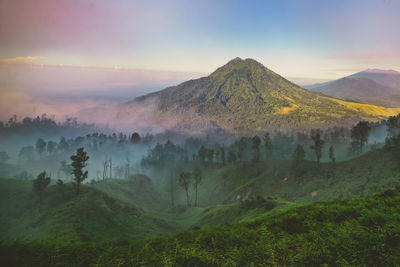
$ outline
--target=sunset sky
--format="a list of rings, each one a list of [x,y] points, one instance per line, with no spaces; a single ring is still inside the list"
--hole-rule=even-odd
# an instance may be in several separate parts
[[[253,58],[282,75],[300,80],[324,80],[338,78],[367,68],[400,69],[400,0],[346,0],[328,1],[312,0],[296,1],[143,1],[121,0],[116,1],[96,0],[89,1],[65,0],[0,0],[0,56],[2,63],[34,63],[41,64],[142,69],[209,73],[233,57]]]

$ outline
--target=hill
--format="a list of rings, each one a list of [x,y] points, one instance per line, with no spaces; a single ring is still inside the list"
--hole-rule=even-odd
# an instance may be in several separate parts
[[[22,241],[33,240],[55,240],[72,242],[83,241],[92,241],[135,239],[175,232],[174,228],[163,220],[150,218],[139,208],[133,205],[114,198],[89,186],[84,186],[80,195],[76,196],[71,185],[66,188],[64,194],[59,191],[56,185],[51,186],[46,190],[41,202],[32,192],[32,182],[7,179],[0,179],[0,240],[18,240]]]
[[[370,69],[340,79],[320,84],[313,85],[305,87],[313,91],[344,100],[349,100],[376,105],[388,107],[400,107],[400,73],[395,71],[371,70]]]
[[[294,208],[249,222],[189,231],[173,236],[155,238],[123,243],[77,244],[66,245],[52,242],[40,243],[35,242],[27,244],[16,243],[0,245],[0,255],[3,264],[10,266],[19,265],[42,266],[51,266],[55,264],[67,266],[137,266],[141,265],[154,266],[224,266],[228,265],[249,266],[260,265],[283,266],[396,266],[400,260],[400,216],[398,210],[400,203],[400,194],[398,190],[388,190],[381,194],[357,199],[327,202],[320,202]]]
[[[200,132],[206,129],[215,128],[221,128],[229,132],[240,133],[259,132],[272,129],[291,130],[331,127],[335,125],[348,126],[360,120],[366,120],[375,121],[399,113],[400,109],[391,109],[369,105],[348,102],[314,93],[297,86],[254,60],[236,58],[219,68],[209,76],[185,82],[179,85],[167,88],[161,91],[137,98],[120,106],[117,113],[119,119],[127,118],[136,114],[146,106],[147,110],[145,119],[161,127],[187,132]]]
[[[205,205],[214,205],[218,203],[230,203],[260,196],[264,198],[275,197],[297,203],[305,203],[366,196],[392,188],[400,185],[400,178],[398,158],[388,149],[379,149],[347,161],[334,163],[321,163],[318,167],[315,162],[308,161],[302,162],[303,172],[299,174],[293,169],[291,160],[273,160],[254,163],[229,164],[221,168],[211,168],[203,173],[207,177],[200,189],[201,203]]]

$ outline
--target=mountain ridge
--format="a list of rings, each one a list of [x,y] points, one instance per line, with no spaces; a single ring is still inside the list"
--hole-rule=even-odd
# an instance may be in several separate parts
[[[312,91],[322,93],[325,95],[345,100],[351,100],[360,102],[370,104],[388,107],[400,107],[400,73],[394,70],[366,69],[366,70],[335,80],[307,86],[304,87]]]

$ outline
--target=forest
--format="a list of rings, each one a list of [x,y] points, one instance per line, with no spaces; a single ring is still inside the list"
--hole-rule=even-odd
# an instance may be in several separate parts
[[[224,139],[217,135],[196,135],[190,136],[174,133],[153,134],[149,133],[118,133],[94,131],[90,126],[68,121],[62,124],[42,118],[19,121],[13,119],[1,124],[0,135],[13,134],[23,140],[25,134],[36,130],[41,136],[30,144],[14,139],[13,146],[20,149],[0,151],[1,214],[0,221],[1,257],[11,264],[28,265],[32,262],[45,266],[53,265],[57,262],[72,266],[149,265],[222,265],[235,263],[240,265],[250,259],[254,264],[267,262],[272,265],[350,265],[362,263],[369,265],[385,262],[390,265],[400,257],[396,249],[400,244],[399,214],[394,212],[399,198],[400,138],[400,116],[395,116],[377,123],[361,121],[350,128],[315,129],[308,132],[267,132],[252,136],[230,136]],[[70,257],[71,253],[80,253],[81,257]],[[346,241],[348,246],[340,246]],[[356,241],[348,242],[357,236]]]

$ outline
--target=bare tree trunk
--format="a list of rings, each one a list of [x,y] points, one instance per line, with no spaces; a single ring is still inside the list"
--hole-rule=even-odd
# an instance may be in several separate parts
[[[107,156],[105,160],[104,159],[103,168],[103,181],[106,179],[108,166],[108,163]]]
[[[197,199],[198,191],[198,187],[196,184],[195,189],[195,207],[197,207]]]
[[[126,157],[127,164],[126,169],[127,167],[126,172],[126,177],[127,179],[130,175],[130,161],[128,157]]]
[[[112,160],[111,155],[109,160],[110,168],[110,179],[112,179]]]
[[[190,207],[189,197],[188,190],[186,190],[187,203],[187,207]]]
[[[171,173],[170,180],[170,191],[171,205],[174,206],[174,193],[175,189],[173,181],[173,176]]]

